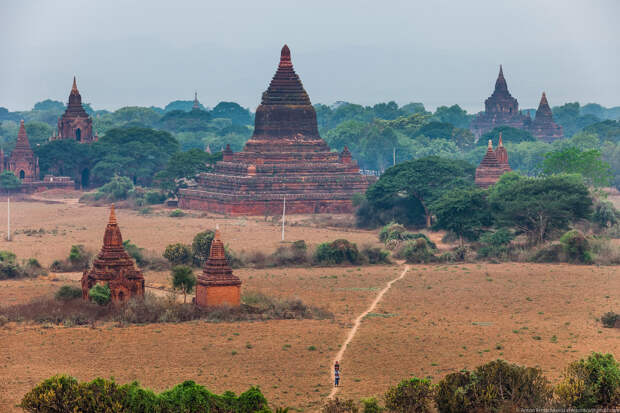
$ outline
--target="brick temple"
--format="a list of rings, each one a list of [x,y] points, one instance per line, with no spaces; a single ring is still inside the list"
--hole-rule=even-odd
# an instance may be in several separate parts
[[[32,193],[49,189],[74,189],[75,183],[70,177],[47,175],[42,180],[40,179],[39,162],[32,149],[26,131],[24,121],[21,120],[17,138],[15,146],[9,156],[5,155],[4,151],[0,148],[0,172],[9,171],[13,173],[22,183],[19,189],[12,191],[15,192]]]
[[[209,256],[204,266],[203,273],[199,276],[197,280],[195,304],[199,306],[206,307],[228,306],[235,307],[240,306],[241,298],[240,292],[242,283],[240,279],[234,275],[226,257],[224,245],[221,240],[220,231],[216,230],[213,240],[210,247]]]
[[[486,133],[499,126],[507,126],[528,131],[536,138],[544,141],[549,142],[563,137],[562,128],[553,121],[552,113],[544,93],[542,98],[534,120],[533,121],[527,111],[525,115],[519,111],[518,101],[510,94],[501,64],[499,74],[495,84],[495,88],[491,96],[485,100],[485,111],[477,115],[471,123],[471,129],[477,139]]]
[[[346,147],[341,153],[333,152],[319,134],[315,111],[299,78],[293,68],[289,48],[285,45],[282,49],[278,68],[256,111],[254,133],[241,152],[233,153],[228,144],[223,153],[223,159],[216,164],[213,172],[199,174],[196,179],[198,186],[179,190],[179,207],[235,215],[261,215],[282,213],[283,199],[286,199],[286,213],[348,213],[352,211],[352,198],[355,193],[362,193],[374,179],[360,174],[358,165]]]
[[[134,297],[144,295],[145,281],[142,272],[136,268],[134,261],[128,254],[123,246],[122,236],[116,219],[114,205],[110,209],[109,221],[105,230],[102,249],[93,262],[92,268],[84,271],[81,281],[83,299],[88,299],[89,290],[96,284],[108,284],[111,291],[111,302],[119,303]]]
[[[476,168],[475,179],[475,184],[483,188],[487,188],[496,183],[505,172],[510,172],[511,170],[508,160],[508,155],[507,151],[503,145],[501,132],[499,136],[498,147],[494,152],[493,148],[492,141],[488,140],[488,148],[486,153],[478,167]]]
[[[72,88],[69,95],[68,104],[65,112],[58,121],[57,129],[57,133],[50,138],[50,140],[72,139],[81,143],[90,143],[98,140],[97,132],[93,132],[92,118],[86,112],[82,105],[82,99],[76,84],[76,79],[74,76]]]

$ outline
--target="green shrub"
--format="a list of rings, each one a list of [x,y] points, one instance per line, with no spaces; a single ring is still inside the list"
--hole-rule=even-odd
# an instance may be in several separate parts
[[[478,256],[481,258],[491,257],[496,258],[505,257],[508,252],[508,246],[514,238],[514,234],[505,228],[503,228],[493,232],[488,232],[483,234],[480,238],[481,246],[478,251]]]
[[[143,249],[138,247],[136,244],[131,243],[130,239],[123,241],[123,246],[125,250],[136,262],[137,266],[143,267],[146,263],[143,253]]]
[[[384,226],[381,230],[379,234],[379,240],[385,244],[393,240],[400,242],[409,240],[413,240],[423,238],[432,249],[436,249],[436,245],[423,233],[414,233],[407,231],[404,226],[393,221],[388,224]]]
[[[174,290],[181,290],[184,296],[184,304],[186,301],[186,295],[192,292],[196,284],[197,280],[195,276],[191,267],[183,265],[179,265],[172,268],[171,274],[172,278],[172,286]]]
[[[162,256],[167,259],[171,263],[174,265],[188,264],[191,263],[192,258],[192,254],[189,246],[180,243],[172,244],[167,246]]]
[[[414,378],[402,380],[397,386],[391,387],[384,395],[386,408],[393,412],[412,413],[423,413],[430,412],[434,391],[430,380],[413,377]]]
[[[560,239],[562,245],[565,253],[567,254],[569,260],[573,262],[588,264],[592,263],[592,259],[589,242],[588,241],[584,234],[577,230],[572,230],[565,233]]]
[[[359,410],[355,402],[351,399],[347,400],[342,400],[337,397],[333,398],[335,399],[330,399],[324,404],[321,410],[321,413],[357,413]]]
[[[210,230],[205,230],[207,231],[200,232],[195,235],[192,244],[192,252],[194,260],[196,265],[201,265],[208,259],[210,251],[210,247],[214,237],[215,232]]]
[[[25,270],[15,263],[0,261],[0,280],[10,279],[14,279],[28,277],[29,275]]]
[[[145,199],[146,203],[150,205],[157,204],[161,204],[165,201],[167,197],[166,194],[159,191],[147,191],[145,195]]]
[[[431,248],[424,238],[418,238],[418,239],[406,241],[395,254],[396,258],[400,258],[405,259],[409,263],[426,263],[434,261],[435,257]]]
[[[614,312],[606,312],[601,318],[602,323],[604,327],[608,328],[612,328],[615,327],[617,321],[620,320],[620,314],[618,314]]]
[[[592,221],[600,226],[605,228],[612,227],[620,222],[620,211],[617,210],[611,202],[607,201],[597,201],[594,206],[594,211],[592,215]]]
[[[183,211],[179,209],[174,209],[176,210],[171,211],[169,215],[171,217],[182,217],[186,215]]]
[[[336,265],[346,263],[353,264],[357,264],[361,262],[361,257],[359,252],[355,243],[352,243],[345,239],[339,239],[332,242],[323,243],[318,246],[315,252],[314,257],[315,262],[324,265]]]
[[[384,410],[379,404],[378,400],[373,397],[369,397],[371,398],[363,398],[362,397],[361,402],[363,406],[363,413],[380,413]]]
[[[86,251],[83,245],[72,245],[69,255],[68,260],[71,265],[73,270],[82,270],[87,268],[93,255]]]
[[[587,359],[583,359],[573,362],[565,369],[560,382],[556,387],[555,392],[561,406],[567,408],[576,408],[587,409],[620,406],[620,365],[611,354],[592,353]]]
[[[435,399],[440,413],[454,412],[485,411],[516,411],[516,409],[535,408],[541,408],[547,406],[552,397],[552,390],[548,381],[543,375],[541,369],[524,367],[508,363],[502,360],[496,360],[477,367],[473,374],[466,371],[447,375],[438,385]]]
[[[110,288],[108,284],[103,285],[101,284],[97,284],[89,290],[89,298],[97,304],[100,305],[106,305],[110,302],[111,294]]]
[[[81,288],[70,285],[62,285],[59,289],[55,294],[55,299],[61,301],[67,301],[83,297],[82,296],[82,292]]]
[[[150,390],[141,388],[136,382],[120,385],[112,380],[97,378],[90,382],[79,382],[71,376],[58,375],[44,381],[36,386],[23,397],[19,406],[28,412],[46,413],[65,412],[139,412],[162,413],[187,412],[224,412],[247,413],[271,413],[267,401],[258,388],[253,387],[238,396],[231,392],[226,392],[221,395],[214,394],[192,381],[186,381],[169,390],[156,394]]]
[[[99,188],[98,189],[95,195],[95,200],[103,199],[104,198],[110,201],[123,200],[128,198],[130,192],[134,190],[134,186],[132,181],[127,177],[115,175],[110,181]]]
[[[547,263],[560,262],[564,261],[564,257],[565,255],[563,245],[555,243],[541,247],[534,251],[532,255],[528,259],[528,261],[538,263]]]
[[[367,245],[362,247],[361,254],[366,260],[370,264],[390,264],[389,256],[389,252],[377,247],[373,247]]]
[[[42,267],[38,260],[35,258],[29,258],[26,263],[27,266],[34,269],[41,269]]]
[[[17,256],[13,253],[9,251],[0,251],[0,261],[4,263],[15,263],[16,257]]]

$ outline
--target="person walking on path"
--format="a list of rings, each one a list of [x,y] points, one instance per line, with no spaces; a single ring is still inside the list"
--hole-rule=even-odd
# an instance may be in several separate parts
[[[334,382],[335,387],[337,387],[339,386],[340,378],[340,367],[338,361],[336,361],[334,367],[334,376],[335,384]]]

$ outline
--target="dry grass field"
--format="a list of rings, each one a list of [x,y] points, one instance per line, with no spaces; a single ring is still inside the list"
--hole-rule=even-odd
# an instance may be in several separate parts
[[[14,406],[29,389],[43,379],[57,373],[67,373],[86,381],[99,376],[116,378],[120,383],[135,380],[158,391],[185,380],[192,379],[214,391],[244,391],[251,385],[259,385],[273,406],[286,405],[306,412],[317,411],[331,390],[331,365],[355,318],[364,311],[387,282],[400,276],[404,265],[324,268],[244,269],[235,272],[243,281],[243,291],[258,291],[276,297],[298,297],[308,304],[321,306],[334,313],[334,320],[289,320],[258,322],[222,323],[195,322],[118,327],[112,323],[88,327],[46,326],[11,322],[0,329],[0,411],[18,411]],[[499,358],[542,368],[551,379],[556,379],[565,365],[594,351],[610,352],[620,357],[620,330],[602,328],[597,319],[603,312],[620,309],[620,270],[616,267],[527,264],[500,264],[472,263],[455,265],[412,265],[403,278],[395,282],[375,309],[363,320],[341,361],[343,386],[339,396],[356,398],[382,394],[389,386],[410,375],[439,379],[446,374]],[[27,235],[20,231],[11,242],[1,241],[0,249],[14,251],[19,258],[36,257],[45,265],[66,256],[72,244],[81,243],[93,250],[99,249],[108,209],[75,205],[23,202],[11,204],[16,230],[44,228],[45,234]],[[147,217],[133,211],[119,210],[118,217],[123,235],[142,247],[160,252],[169,242],[189,242],[196,232],[219,224],[226,242],[235,250],[274,250],[279,244],[280,227],[259,219],[238,219],[192,216],[169,219],[163,210]],[[0,305],[10,305],[53,293],[62,283],[77,283],[79,274],[52,274],[32,280],[0,281]],[[304,239],[311,244],[344,237],[359,244],[376,242],[376,232],[325,229],[291,225],[286,232],[288,240]],[[166,285],[168,274],[161,272],[146,273],[147,284]]]

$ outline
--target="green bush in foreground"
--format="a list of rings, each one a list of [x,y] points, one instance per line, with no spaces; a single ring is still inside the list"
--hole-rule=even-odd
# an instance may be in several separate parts
[[[70,285],[62,285],[59,289],[55,294],[55,299],[61,301],[67,301],[83,297],[82,296],[82,292],[81,288]]]
[[[433,398],[434,390],[430,380],[426,379],[413,378],[402,381],[396,386],[390,388],[385,394],[385,405],[390,411],[404,413],[423,413],[430,412]]]
[[[584,234],[577,230],[572,230],[565,233],[560,239],[562,246],[570,261],[578,263],[588,264],[592,263],[592,257],[590,249],[590,244]]]
[[[101,284],[97,284],[89,290],[89,298],[97,304],[100,305],[106,305],[110,302],[111,294],[110,288],[108,284],[103,285]]]
[[[157,394],[147,389],[141,388],[137,382],[121,385],[111,380],[98,378],[90,382],[78,382],[75,378],[64,375],[57,375],[43,381],[24,396],[19,406],[28,412],[46,413],[69,412],[133,412],[156,413],[199,412],[271,413],[267,401],[258,388],[253,387],[238,396],[229,391],[221,395],[214,394],[192,381],[186,381],[169,390]]]
[[[323,243],[318,246],[314,255],[314,259],[317,263],[327,265],[339,264],[346,263],[355,265],[361,263],[361,256],[355,243],[352,243],[345,239],[339,239],[332,242]]]

